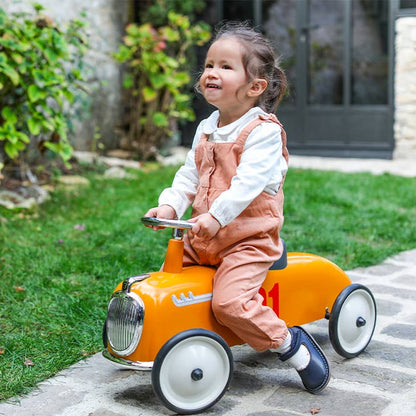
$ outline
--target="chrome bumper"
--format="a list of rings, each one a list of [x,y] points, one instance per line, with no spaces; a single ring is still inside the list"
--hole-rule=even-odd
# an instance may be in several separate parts
[[[121,366],[126,367],[132,370],[149,371],[151,371],[153,366],[153,361],[146,362],[132,361],[112,355],[108,350],[103,350],[102,354],[104,358],[105,358]]]

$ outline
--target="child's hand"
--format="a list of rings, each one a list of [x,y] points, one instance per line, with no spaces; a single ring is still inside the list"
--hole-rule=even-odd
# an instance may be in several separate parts
[[[143,216],[148,217],[167,219],[176,219],[177,217],[175,210],[169,205],[160,205],[162,206],[152,208]],[[161,227],[146,225],[148,227],[154,229],[152,230],[157,230],[162,228],[164,227]]]
[[[208,240],[212,238],[217,234],[221,227],[220,223],[209,213],[205,213],[207,214],[202,214],[188,221],[194,223],[192,229],[192,230],[187,231],[198,236],[204,239]]]

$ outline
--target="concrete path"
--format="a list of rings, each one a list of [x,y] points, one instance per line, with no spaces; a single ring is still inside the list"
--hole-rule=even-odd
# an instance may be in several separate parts
[[[289,163],[291,168],[326,170],[339,171],[347,173],[368,172],[378,175],[385,173],[390,173],[394,175],[408,177],[416,177],[416,162],[412,159],[400,159],[394,160],[372,159],[344,158],[332,158],[301,156],[291,155]]]
[[[327,321],[323,320],[307,326],[326,352],[331,365],[332,378],[327,388],[321,394],[313,395],[303,391],[297,373],[279,361],[273,353],[257,353],[247,346],[233,347],[235,370],[231,388],[221,400],[204,414],[230,416],[285,416],[318,414],[324,416],[416,416],[416,250],[411,250],[388,259],[380,265],[347,272],[353,282],[362,283],[369,287],[375,296],[378,307],[378,322],[373,339],[366,351],[356,358],[348,360],[337,355],[329,342]],[[6,403],[0,404],[0,416],[138,416],[171,415],[172,413],[159,403],[152,390],[149,373],[121,370],[98,354],[73,366],[51,379],[40,384],[38,390],[26,397]]]
[[[376,298],[378,309],[378,322],[372,341],[365,352],[358,357],[350,360],[339,357],[329,342],[327,321],[320,321],[306,326],[325,350],[331,365],[332,378],[327,388],[320,395],[311,395],[303,390],[298,375],[275,357],[272,353],[257,353],[247,346],[233,347],[235,366],[234,377],[229,392],[205,415],[238,416],[296,416],[316,414],[323,416],[416,416],[416,249],[395,256],[376,266],[353,270],[347,273],[353,282],[361,283],[369,287]],[[0,404],[0,416],[152,416],[173,414],[158,402],[152,390],[149,373],[121,370],[98,354],[63,371],[55,377],[40,384],[35,392],[28,396]],[[291,168],[334,170],[346,172],[370,172],[375,174],[390,173],[401,176],[416,177],[416,164],[409,160],[394,161],[362,159],[339,159],[291,156]]]

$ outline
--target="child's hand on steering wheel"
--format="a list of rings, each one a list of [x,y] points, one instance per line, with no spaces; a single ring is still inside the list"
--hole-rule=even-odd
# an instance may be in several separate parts
[[[188,231],[192,234],[199,236],[201,238],[208,240],[213,238],[217,234],[221,227],[220,223],[209,213],[205,213],[193,218],[188,221],[194,224],[193,225],[192,229]]]
[[[161,218],[166,219],[177,219],[177,216],[175,210],[169,205],[160,205],[162,206],[151,208],[145,215],[145,217]],[[152,226],[150,225],[145,225],[148,227],[153,229],[154,230],[162,229],[163,227]]]

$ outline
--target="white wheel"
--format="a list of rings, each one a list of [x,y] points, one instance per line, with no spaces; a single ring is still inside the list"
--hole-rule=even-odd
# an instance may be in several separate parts
[[[370,290],[365,286],[358,284],[353,284],[346,287],[338,296],[334,303],[329,320],[329,335],[332,344],[337,353],[347,358],[351,358],[360,354],[368,345],[372,337],[376,323],[376,305],[375,300]]]
[[[204,411],[213,405],[223,396],[229,385],[232,377],[233,365],[232,353],[226,342],[218,334],[202,329],[193,329],[179,333],[164,344],[155,359],[152,371],[152,385],[155,393],[168,409],[181,414],[190,414]]]

